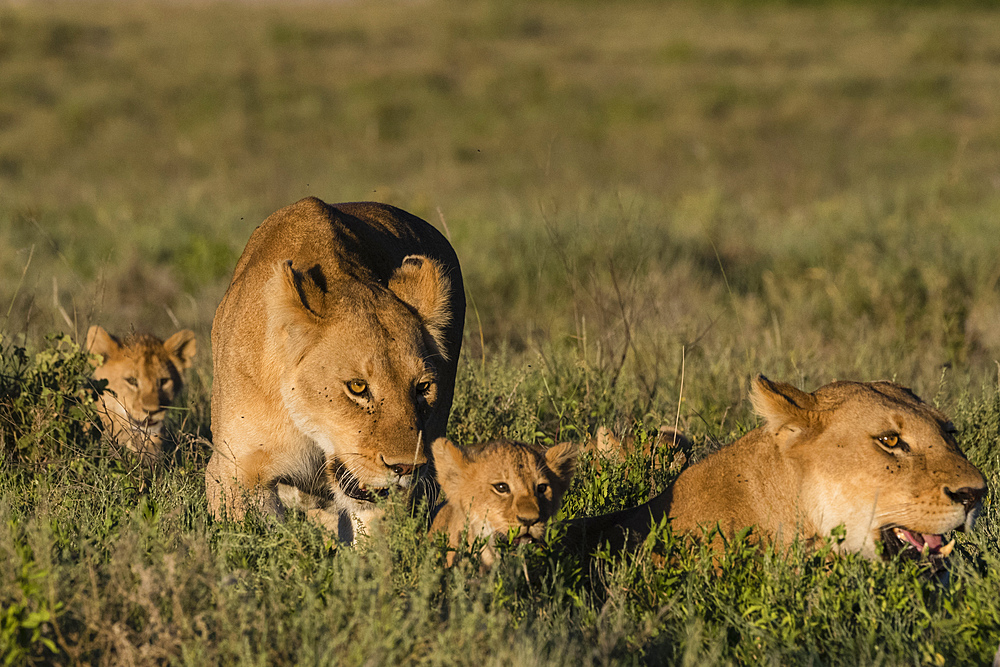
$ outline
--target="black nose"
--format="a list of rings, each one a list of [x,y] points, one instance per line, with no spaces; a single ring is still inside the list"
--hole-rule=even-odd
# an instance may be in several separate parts
[[[966,512],[968,512],[985,497],[987,489],[983,487],[978,488],[964,487],[953,491],[945,486],[944,493],[954,502],[962,504],[965,508]]]
[[[392,471],[399,476],[403,476],[412,474],[419,466],[412,465],[408,464],[394,464],[396,465],[389,466]]]

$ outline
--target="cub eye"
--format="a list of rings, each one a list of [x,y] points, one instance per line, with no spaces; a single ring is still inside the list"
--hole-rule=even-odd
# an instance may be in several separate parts
[[[138,383],[136,378],[134,377],[126,377],[125,380],[129,385],[135,388],[139,387],[138,386]]]
[[[891,449],[896,448],[900,444],[900,440],[898,434],[885,434],[887,435],[878,436],[877,439],[880,444],[884,447]]]
[[[426,395],[430,388],[431,383],[428,381],[423,381],[416,384],[415,389],[418,395]]]
[[[550,485],[543,483],[536,486],[536,493],[539,495],[544,495],[547,491]]]
[[[171,380],[168,378],[162,378],[159,383],[161,387],[165,387],[171,383]]]
[[[367,391],[368,387],[367,383],[362,380],[355,379],[348,382],[347,387],[351,394],[357,396],[361,396]]]
[[[499,483],[493,484],[493,487],[496,492],[503,495],[509,493],[509,486],[505,483],[501,482]]]

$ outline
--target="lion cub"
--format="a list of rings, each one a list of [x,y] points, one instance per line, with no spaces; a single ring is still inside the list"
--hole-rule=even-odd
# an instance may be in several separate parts
[[[493,545],[497,536],[505,537],[516,531],[515,544],[543,539],[547,521],[557,512],[574,473],[578,448],[572,443],[562,443],[546,449],[542,446],[508,441],[497,441],[460,448],[445,438],[437,438],[432,447],[438,481],[447,499],[436,511],[430,532],[448,532],[450,548],[455,549],[459,546],[462,532],[467,529],[467,538],[470,545],[478,538],[488,538],[482,553],[482,562],[485,567],[491,566],[496,558]],[[453,564],[455,551],[448,551],[448,566]]]
[[[94,379],[107,381],[107,386],[101,397],[98,411],[106,432],[118,446],[136,453],[144,463],[151,464],[159,461],[162,455],[163,431],[166,410],[183,387],[183,371],[190,366],[196,351],[196,342],[193,331],[183,329],[164,341],[152,335],[133,334],[119,340],[97,324],[88,330],[86,348],[90,353],[102,356],[101,364],[95,369]]]

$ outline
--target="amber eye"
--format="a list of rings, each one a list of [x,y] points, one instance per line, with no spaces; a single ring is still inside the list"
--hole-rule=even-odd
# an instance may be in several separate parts
[[[899,436],[896,434],[885,434],[887,435],[878,436],[877,439],[880,444],[884,447],[891,449],[897,447],[899,444]]]
[[[509,493],[509,486],[505,483],[502,482],[500,483],[493,484],[493,487],[497,493],[501,494],[505,494]]]
[[[364,394],[367,391],[368,387],[367,383],[362,380],[356,379],[348,382],[347,385],[348,389],[353,395],[360,396]]]
[[[550,485],[543,483],[536,486],[536,493],[539,495],[544,495],[547,491]]]
[[[415,389],[418,395],[426,395],[430,388],[430,381],[423,381],[416,384]]]
[[[137,388],[138,384],[137,379],[134,377],[126,377],[125,380],[129,385],[135,388]]]

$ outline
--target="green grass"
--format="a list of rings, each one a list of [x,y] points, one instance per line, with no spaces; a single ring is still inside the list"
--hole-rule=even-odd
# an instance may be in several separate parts
[[[989,503],[974,533],[959,536],[947,583],[928,577],[919,565],[902,561],[877,562],[802,548],[777,553],[737,538],[721,561],[662,526],[634,555],[580,562],[575,555],[532,546],[507,554],[492,572],[480,572],[475,555],[445,569],[446,545],[426,537],[426,507],[412,515],[395,503],[381,529],[354,548],[341,546],[299,515],[280,523],[254,514],[240,524],[214,522],[208,515],[202,479],[210,447],[196,437],[207,397],[196,381],[172,420],[180,441],[169,467],[151,472],[110,456],[95,429],[86,358],[65,340],[53,340],[36,356],[6,345],[1,376],[13,398],[0,403],[4,474],[0,481],[0,653],[15,663],[124,662],[330,664],[385,662],[408,664],[800,664],[984,664],[1000,642],[1000,526],[994,501]],[[601,411],[600,402],[576,401],[563,385],[597,385],[602,375],[583,370],[535,369],[513,364],[501,355],[496,361],[463,363],[451,435],[472,439],[503,435],[549,439],[568,433],[581,436]],[[670,482],[674,473],[650,469],[650,461],[639,453],[596,471],[586,455],[565,501],[563,517],[591,515],[637,504]],[[1000,469],[996,445],[1000,425],[1000,396],[993,387],[959,398],[953,413],[963,448],[996,486]],[[726,441],[753,423],[742,408]],[[548,392],[560,392],[559,411],[545,402]],[[618,396],[611,405],[628,406],[628,397]]]
[[[702,454],[755,426],[746,398],[747,379],[758,372],[812,389],[833,379],[895,379],[946,411],[961,428],[961,443],[995,488],[999,472],[1000,178],[996,157],[1000,148],[1000,28],[993,3],[721,2],[420,1],[375,3],[0,3],[0,441],[0,650],[14,662],[561,663],[984,664],[1000,644],[997,514],[991,502],[976,533],[961,539],[948,588],[924,579],[912,566],[795,552],[778,557],[735,544],[724,576],[715,576],[708,558],[664,532],[649,549],[676,556],[662,568],[648,551],[622,563],[577,564],[547,553],[511,554],[497,571],[482,576],[473,564],[448,572],[414,520],[397,511],[386,534],[357,549],[333,548],[304,521],[216,524],[207,517],[201,478],[209,449],[210,321],[250,231],[275,209],[311,194],[331,202],[374,199],[409,209],[446,231],[460,256],[471,305],[450,434],[462,443],[501,436],[543,441],[584,440],[600,425],[640,433],[677,420]],[[85,361],[72,346],[94,322],[115,331],[195,329],[201,346],[185,397],[171,420],[179,441],[172,467],[149,477],[108,456],[94,429]],[[638,503],[671,479],[634,460],[598,473],[584,465],[565,501],[570,517]]]

